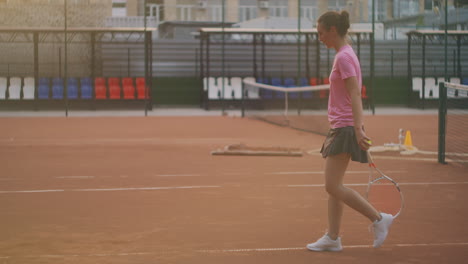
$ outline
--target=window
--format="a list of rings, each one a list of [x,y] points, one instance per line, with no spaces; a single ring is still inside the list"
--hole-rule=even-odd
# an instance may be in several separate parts
[[[382,21],[387,19],[387,5],[386,0],[375,0],[375,21]],[[369,21],[372,21],[372,1],[369,1],[368,3],[369,17]]]
[[[394,18],[400,18],[402,17],[415,15],[419,13],[419,0],[394,0],[393,5],[393,12]],[[434,6],[436,6],[436,1],[434,1]],[[426,1],[425,4],[426,6]]]
[[[258,17],[257,8],[257,6],[255,5],[251,6],[243,5],[244,6],[239,6],[239,20],[240,22],[253,19]]]
[[[328,10],[340,11],[345,9],[346,7],[346,0],[329,0],[328,3]],[[371,1],[370,1],[371,3],[373,2]]]
[[[209,14],[207,18],[208,20],[213,21],[217,21],[221,22],[223,19],[222,9],[222,5],[218,5],[214,6],[210,6],[208,10]],[[227,20],[227,15],[225,12],[225,20]]]
[[[269,9],[269,15],[273,17],[288,17],[288,7],[286,6],[270,6]]]
[[[177,20],[182,21],[190,21],[192,20],[193,6],[194,5],[177,5]]]
[[[310,21],[316,21],[318,18],[318,10],[317,6],[302,6],[301,9],[301,15],[300,13],[301,18],[304,18]]]
[[[145,9],[146,15],[152,17],[156,17],[157,19],[157,21],[163,21],[164,19],[164,11],[163,0],[147,0],[147,5]],[[144,2],[144,0],[142,3],[142,7]],[[144,16],[144,14],[141,15]]]

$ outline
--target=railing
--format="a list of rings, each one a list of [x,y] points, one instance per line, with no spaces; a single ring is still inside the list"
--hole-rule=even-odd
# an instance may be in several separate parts
[[[105,25],[108,27],[144,27],[144,17],[142,16],[128,16],[124,17],[107,17],[105,21]],[[161,21],[156,17],[149,17],[151,16],[147,17],[147,26],[150,27],[156,27],[163,21]]]

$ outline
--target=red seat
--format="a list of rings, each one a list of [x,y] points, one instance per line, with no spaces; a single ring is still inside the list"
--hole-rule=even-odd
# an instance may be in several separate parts
[[[144,78],[141,77],[136,79],[137,87],[137,98],[140,99],[144,99],[149,98],[148,90],[149,90],[147,86],[146,85],[145,78]]]
[[[112,99],[120,99],[121,97],[121,91],[120,82],[120,78],[110,78],[108,79],[109,87],[109,98]]]
[[[123,94],[124,92],[123,98],[126,99],[135,99],[135,89],[132,78],[124,78],[122,79],[123,87]]]
[[[318,79],[314,77],[310,78],[310,85],[314,86],[317,85],[318,85]]]
[[[122,81],[123,85],[126,86],[124,85],[130,86],[134,86],[133,79],[129,77],[125,77],[127,78],[123,78]]]
[[[329,90],[320,90],[319,93],[319,97],[323,99],[323,98],[327,98],[329,93]],[[330,82],[329,83],[329,79],[330,78],[326,77],[322,79],[323,84],[329,84]]]
[[[361,98],[364,99],[368,99],[366,88],[365,84],[364,86],[363,84],[361,91]]]
[[[100,77],[96,77],[98,78],[95,78],[95,98],[98,99],[107,99],[107,92],[105,79]]]

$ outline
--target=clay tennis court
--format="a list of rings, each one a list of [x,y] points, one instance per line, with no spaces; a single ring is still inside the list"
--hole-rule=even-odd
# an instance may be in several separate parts
[[[372,249],[372,235],[368,230],[369,221],[349,208],[345,209],[342,227],[343,253],[319,253],[306,250],[305,245],[322,236],[327,227],[327,195],[323,186],[323,159],[312,150],[319,149],[324,137],[252,120],[226,116],[211,117],[30,117],[0,118],[2,130],[0,134],[0,263],[244,263],[463,263],[468,257],[468,230],[465,225],[468,217],[468,185],[466,167],[455,164],[441,165],[436,162],[436,155],[421,155],[403,156],[397,153],[374,153],[375,161],[381,169],[400,183],[406,199],[406,209],[396,221],[384,246],[379,249]],[[367,132],[373,139],[374,146],[397,141],[398,129],[403,128],[411,131],[414,146],[426,151],[437,151],[437,115],[376,115],[366,117]],[[300,157],[211,156],[211,150],[238,143],[261,147],[274,146],[301,148],[306,154]],[[368,174],[367,165],[352,163],[344,180],[361,193],[365,192]]]

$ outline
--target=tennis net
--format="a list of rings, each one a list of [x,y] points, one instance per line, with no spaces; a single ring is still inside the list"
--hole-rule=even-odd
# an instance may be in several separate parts
[[[446,163],[446,161],[468,165],[468,138],[466,134],[468,130],[468,85],[454,84],[456,83],[441,82],[439,85],[440,100],[439,109],[439,142],[438,159],[440,163]]]
[[[329,126],[327,116],[327,108],[329,84],[312,86],[277,86],[256,82],[253,80],[245,79],[243,82],[242,115],[246,117],[264,121],[269,123],[324,135],[328,132]]]

